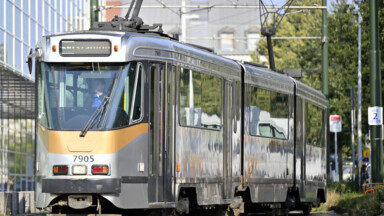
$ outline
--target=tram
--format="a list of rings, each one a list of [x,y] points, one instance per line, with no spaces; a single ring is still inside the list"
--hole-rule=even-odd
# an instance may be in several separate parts
[[[96,213],[103,214],[121,212],[165,212],[181,215],[206,210],[219,214],[225,211],[238,215],[263,209],[277,214],[285,214],[291,210],[303,210],[306,214],[310,212],[312,205],[326,201],[326,124],[327,102],[323,94],[290,77],[251,63],[239,62],[219,56],[204,48],[180,42],[162,33],[160,25],[152,26],[143,25],[136,9],[131,19],[116,18],[109,22],[98,22],[88,31],[55,34],[43,37],[27,58],[29,68],[36,73],[36,206],[41,209],[50,207],[53,213]]]

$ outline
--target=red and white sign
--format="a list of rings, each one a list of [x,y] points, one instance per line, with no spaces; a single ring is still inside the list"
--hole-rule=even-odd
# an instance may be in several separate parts
[[[337,132],[341,132],[342,130],[342,119],[340,115],[330,115],[330,132],[337,133]]]

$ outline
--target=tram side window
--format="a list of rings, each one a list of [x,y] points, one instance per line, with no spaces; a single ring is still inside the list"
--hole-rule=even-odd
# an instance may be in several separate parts
[[[128,117],[129,115],[130,117],[131,110],[133,107],[132,114],[132,120],[136,120],[140,118],[141,114],[140,115],[141,108],[140,110],[141,104],[141,65],[137,65],[133,64],[132,65],[129,69],[127,76],[125,77],[124,84],[123,106],[123,108]],[[135,89],[135,85],[137,85],[137,88]],[[135,92],[136,90],[136,94],[134,94]]]
[[[46,92],[45,88],[46,82],[43,81],[49,79],[45,77],[47,75],[44,73],[38,73],[38,96],[37,94],[38,100],[38,115],[37,119],[39,123],[47,127],[49,127],[48,122],[48,111],[50,115],[49,109],[47,109],[47,103],[44,101],[45,97],[44,95],[48,93]],[[43,64],[42,67],[44,66]]]
[[[307,131],[307,136],[308,144],[309,144],[314,146],[323,147],[324,133],[324,124],[323,126],[324,113],[323,109],[309,103],[308,102],[307,116],[308,114]]]
[[[135,80],[135,84],[136,86],[135,91],[135,95],[133,103],[132,102],[133,107],[131,119],[134,121],[136,121],[140,119],[141,115],[142,96],[142,89],[143,91],[142,84],[142,67],[140,63],[137,67],[136,75]]]
[[[143,90],[142,85],[142,64],[140,63],[132,62],[127,70],[124,69],[121,76],[123,77],[122,81],[123,91],[117,90],[116,93],[116,98],[119,98],[119,103],[116,108],[114,104],[111,109],[115,108],[117,115],[113,118],[114,120],[113,127],[122,127],[136,122],[140,120],[142,115],[142,94]]]
[[[259,88],[251,87],[250,90],[251,97],[250,112],[250,123],[251,135],[258,136],[267,137],[271,137],[279,139],[288,139],[288,122],[289,112],[288,95]]]
[[[185,126],[189,126],[221,130],[222,126],[222,120],[221,116],[222,108],[222,80],[219,78],[187,69],[182,68],[180,75],[180,96],[179,98],[180,102],[179,117],[180,125]]]

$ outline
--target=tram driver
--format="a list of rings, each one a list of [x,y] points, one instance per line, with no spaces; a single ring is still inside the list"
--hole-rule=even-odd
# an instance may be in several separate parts
[[[104,79],[92,79],[91,83],[93,84],[91,85],[93,90],[88,97],[85,104],[87,108],[88,107],[98,107],[101,103],[105,95],[104,91],[105,87],[105,83]]]

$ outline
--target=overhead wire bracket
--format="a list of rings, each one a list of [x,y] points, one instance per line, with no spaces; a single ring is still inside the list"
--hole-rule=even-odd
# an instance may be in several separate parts
[[[260,13],[261,33],[262,35],[267,37],[268,51],[269,56],[270,68],[271,70],[276,71],[274,59],[272,41],[272,37],[276,32],[276,30],[280,24],[293,1],[294,0],[287,0],[285,4],[281,7],[279,7],[275,9],[268,9],[266,5],[264,4],[263,0],[260,0],[259,2],[260,8],[259,6]]]

